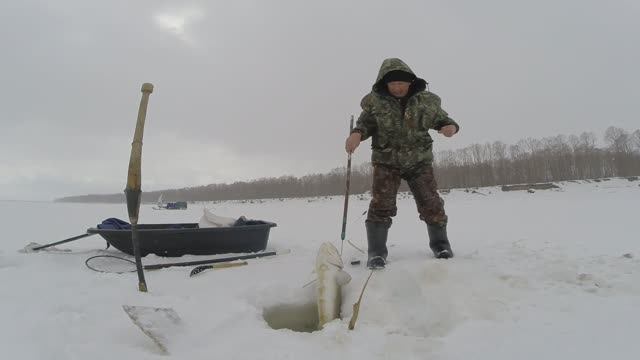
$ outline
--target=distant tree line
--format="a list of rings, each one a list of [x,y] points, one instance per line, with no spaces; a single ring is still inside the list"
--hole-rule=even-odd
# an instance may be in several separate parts
[[[441,188],[472,187],[599,178],[636,175],[640,174],[640,129],[631,133],[616,127],[609,127],[604,134],[605,148],[596,147],[596,137],[593,133],[585,132],[578,136],[572,135],[568,137],[561,135],[539,139],[525,138],[512,145],[507,145],[499,141],[485,144],[476,144],[454,151],[443,151],[436,154],[437,179]]]
[[[604,134],[605,148],[597,147],[597,136],[590,132],[568,136],[561,135],[541,139],[525,138],[511,146],[498,141],[492,143],[474,144],[461,149],[436,153],[434,163],[439,188],[460,188],[557,181],[640,175],[640,129],[631,132],[615,127],[609,127]],[[235,182],[230,184],[213,184],[202,186],[147,192],[142,193],[142,202],[155,202],[162,193],[164,201],[216,201],[341,195],[345,193],[346,168],[340,167],[323,174],[312,174],[300,177],[286,176]],[[371,164],[367,163],[352,167],[350,193],[359,194],[370,190],[372,174]],[[124,194],[74,196],[62,198],[56,201],[75,202],[107,202],[114,203],[125,202]],[[404,181],[400,191],[408,190]]]

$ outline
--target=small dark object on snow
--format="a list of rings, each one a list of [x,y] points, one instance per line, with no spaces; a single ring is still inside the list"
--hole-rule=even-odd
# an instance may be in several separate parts
[[[187,209],[187,202],[182,201],[179,201],[175,202],[169,202],[167,203],[165,208],[167,209],[174,210],[182,210]]]
[[[632,259],[634,257],[632,253],[626,253],[621,256],[625,258]]]
[[[540,190],[546,190],[550,189],[559,188],[560,187],[552,183],[539,183],[537,184],[527,184],[507,185],[503,185],[501,188],[502,191],[510,191],[527,190],[531,189]]]

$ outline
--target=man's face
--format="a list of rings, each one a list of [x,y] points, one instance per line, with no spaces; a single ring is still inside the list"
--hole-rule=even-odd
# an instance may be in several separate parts
[[[398,81],[387,82],[387,87],[390,94],[395,97],[400,98],[406,96],[409,90],[411,84],[410,82]]]

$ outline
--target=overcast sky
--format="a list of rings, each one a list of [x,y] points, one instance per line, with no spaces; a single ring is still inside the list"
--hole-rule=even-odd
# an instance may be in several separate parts
[[[253,1],[63,0],[53,1],[3,0],[0,9],[0,199],[48,200],[67,195],[120,192],[124,189],[142,82],[154,83],[145,127],[142,163],[142,189],[147,191],[276,176],[325,172],[345,164],[344,143],[351,113],[358,116],[360,100],[370,89],[384,57],[401,57],[443,100],[443,107],[463,128],[452,140],[435,134],[435,151],[500,140],[511,144],[524,137],[540,137],[594,131],[599,137],[610,124],[630,130],[640,127],[638,104],[640,97],[640,3],[636,1],[545,0],[349,1]],[[369,141],[353,156],[356,164],[370,159]]]

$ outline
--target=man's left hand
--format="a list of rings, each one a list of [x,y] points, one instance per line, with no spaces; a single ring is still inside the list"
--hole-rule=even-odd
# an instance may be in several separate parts
[[[438,132],[442,134],[447,137],[452,137],[457,131],[457,130],[456,126],[452,125],[445,125],[447,126],[443,126]]]

